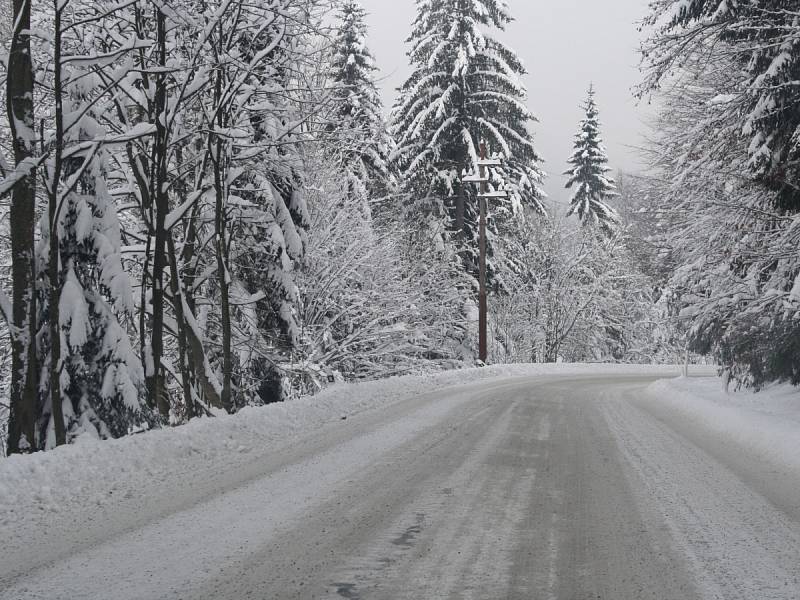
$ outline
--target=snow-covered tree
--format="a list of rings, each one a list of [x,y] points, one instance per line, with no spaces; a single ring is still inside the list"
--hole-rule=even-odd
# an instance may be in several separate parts
[[[364,214],[362,198],[353,193],[348,181],[341,178],[341,161],[332,148],[311,148],[307,156],[310,221],[306,268],[298,275],[301,303],[298,316],[301,332],[298,360],[291,370],[296,371],[299,391],[313,391],[323,385],[326,378],[333,376],[349,380],[373,378],[406,373],[421,366],[431,337],[421,309],[425,302],[422,282],[411,277],[402,261],[402,234],[395,226],[384,228],[369,214]]]
[[[596,226],[607,234],[611,235],[619,221],[617,214],[608,203],[608,199],[616,194],[613,179],[607,176],[611,169],[607,166],[608,160],[607,153],[602,141],[598,119],[599,113],[594,97],[594,88],[590,86],[584,107],[585,117],[581,120],[579,130],[575,137],[574,150],[567,163],[572,166],[564,174],[569,176],[566,188],[574,188],[570,203],[568,216],[576,214],[584,225]]]
[[[40,85],[24,95],[24,121],[9,114],[9,121],[18,129],[25,121],[30,130],[16,141],[35,140],[35,153],[24,164],[28,172],[41,182],[41,192],[28,199],[25,218],[11,227],[26,237],[35,224],[34,215],[41,216],[37,246],[25,250],[25,261],[36,275],[35,294],[30,294],[18,280],[13,280],[14,296],[27,296],[31,328],[15,331],[15,342],[28,344],[24,369],[15,369],[19,376],[34,377],[23,393],[34,392],[33,402],[12,392],[10,451],[36,450],[62,444],[87,431],[99,437],[118,437],[147,422],[139,395],[142,376],[139,362],[131,347],[129,319],[133,305],[129,279],[121,263],[121,241],[116,206],[106,185],[108,148],[116,142],[130,140],[148,133],[125,131],[123,137],[108,135],[104,126],[113,115],[109,100],[111,87],[131,71],[130,56],[139,40],[109,33],[129,8],[112,3],[74,0],[41,6],[19,3],[26,13],[15,20],[15,36],[38,31],[23,53],[28,66],[37,71],[6,78],[25,84],[29,75]],[[21,171],[11,172],[3,166],[3,191],[13,188],[13,195],[26,191]]]
[[[505,362],[606,361],[647,361],[655,359],[658,343],[651,339],[656,310],[652,301],[650,281],[636,266],[622,236],[600,236],[585,227],[576,227],[572,221],[562,218],[549,220],[541,224],[524,223],[525,236],[510,241],[518,266],[510,279],[509,292],[493,297],[491,315],[493,336],[492,355],[495,360]]]
[[[505,0],[417,0],[417,15],[410,38],[411,48],[408,53],[413,72],[402,87],[392,113],[392,130],[397,146],[394,156],[407,195],[406,216],[439,241],[433,243],[438,246],[454,237],[460,238],[468,269],[476,265],[478,208],[475,186],[461,183],[463,171],[477,172],[480,140],[487,140],[491,152],[504,154],[505,160],[502,171],[492,169],[492,185],[504,184],[510,191],[509,198],[492,204],[488,228],[497,235],[503,220],[520,213],[524,207],[543,214],[540,161],[529,129],[535,118],[526,105],[527,93],[520,79],[525,69],[515,53],[493,36],[496,31],[502,31],[511,19]],[[493,253],[490,239],[489,256]]]
[[[149,402],[175,422],[218,407],[233,410],[246,403],[282,398],[281,363],[289,359],[297,333],[295,308],[298,296],[293,277],[302,260],[306,222],[301,143],[315,132],[307,130],[308,116],[320,111],[320,101],[309,92],[306,77],[313,62],[321,73],[322,59],[309,38],[318,25],[317,2],[273,0],[261,3],[204,3],[204,19],[185,20],[173,11],[151,17],[154,23],[164,19],[164,27],[138,26],[137,35],[157,37],[142,53],[145,63],[138,76],[122,82],[117,111],[126,128],[142,121],[156,125],[156,135],[130,146],[127,155],[118,159],[120,193],[128,193],[139,217],[131,222],[130,239],[142,240],[137,260],[142,283],[139,304],[140,352],[150,375]],[[171,70],[159,67],[165,58],[178,64],[198,66]],[[160,169],[150,169],[152,155],[166,165]]]
[[[648,70],[642,91],[647,92],[681,69],[687,58],[696,53],[709,54],[713,49],[735,59],[730,67],[744,74],[740,86],[725,99],[728,110],[737,112],[741,132],[748,140],[748,169],[780,192],[778,201],[795,211],[800,209],[800,195],[797,191],[800,178],[800,87],[797,82],[800,65],[800,30],[796,3],[785,0],[738,1],[720,0],[655,0],[650,4],[651,12],[645,23],[655,29],[643,49]]]
[[[797,346],[800,306],[797,225],[800,216],[798,127],[800,110],[797,12],[792,4],[779,0],[734,3],[715,0],[695,0],[690,3],[662,0],[651,3],[652,12],[647,22],[655,29],[643,48],[648,72],[641,92],[657,90],[664,81],[658,102],[664,107],[658,130],[655,164],[662,178],[673,185],[660,203],[675,207],[670,239],[677,267],[670,283],[693,349],[713,356],[738,382],[758,386],[773,380],[800,381]]]
[[[18,48],[7,65],[19,68],[19,77],[7,79],[23,120],[12,115],[1,126],[3,142],[0,194],[11,190],[21,198],[17,239],[26,279],[16,278],[10,287],[25,326],[14,339],[16,362],[9,448],[13,453],[70,441],[82,428],[106,437],[121,435],[157,409],[160,423],[176,424],[196,415],[284,396],[284,366],[291,362],[298,339],[296,271],[302,266],[308,217],[304,196],[302,144],[319,133],[310,126],[310,116],[325,113],[323,97],[310,82],[329,76],[319,40],[325,3],[314,0],[272,0],[255,5],[242,2],[115,3],[72,1],[33,6],[34,42],[27,50],[29,2],[16,3],[26,14],[16,19]],[[10,167],[8,123],[24,128],[14,140],[31,144],[29,156]],[[32,279],[34,214],[42,215],[35,283]],[[0,296],[4,318],[14,324],[13,303]],[[136,404],[144,375],[148,409]],[[137,282],[135,299],[124,284],[131,274]],[[42,83],[35,94],[24,89],[35,77]],[[37,196],[31,184],[39,179],[44,184]],[[183,18],[201,9],[201,18]],[[139,319],[129,318],[133,306]]]
[[[357,0],[346,0],[339,10],[339,28],[333,43],[330,76],[332,87],[333,114],[327,130],[337,132],[339,147],[346,149],[342,154],[342,167],[347,174],[354,192],[366,194],[373,197],[385,194],[390,178],[388,161],[392,145],[383,114],[383,107],[375,81],[377,70],[373,57],[366,44],[367,30],[366,13]]]
[[[239,391],[236,405],[252,402],[273,402],[285,399],[291,376],[288,370],[300,342],[298,315],[300,300],[297,277],[304,264],[309,220],[306,197],[305,166],[301,145],[310,138],[300,130],[316,108],[316,104],[301,102],[296,90],[304,90],[303,82],[296,74],[307,70],[322,57],[315,54],[308,37],[317,25],[302,3],[280,0],[272,5],[253,10],[243,31],[240,47],[246,48],[245,54],[255,67],[242,73],[243,81],[252,92],[243,104],[232,106],[230,113],[238,118],[237,126],[252,129],[250,136],[232,143],[232,167],[241,174],[231,182],[227,219],[239,221],[231,236],[231,269],[240,298],[236,301],[234,342]],[[272,25],[264,30],[265,13],[271,13]],[[239,208],[235,204],[240,197],[244,202]]]
[[[74,190],[65,195],[58,225],[60,305],[61,353],[63,365],[59,380],[49,382],[61,389],[66,442],[83,433],[103,438],[119,437],[146,423],[149,419],[143,399],[144,376],[139,359],[133,351],[127,328],[127,321],[134,313],[133,295],[128,274],[122,268],[120,249],[121,243],[115,204],[106,187],[103,149],[94,154],[90,146],[85,152],[73,152],[65,168],[64,177],[68,179],[78,171],[82,171]],[[84,113],[65,140],[68,146],[78,146],[82,140],[102,138],[104,132],[90,109]],[[88,99],[78,91],[73,91],[70,103],[74,112],[84,108]],[[72,71],[71,76],[78,88],[92,79],[88,74]],[[43,240],[49,244],[48,227],[44,230]],[[44,446],[51,446],[54,441],[50,438]]]

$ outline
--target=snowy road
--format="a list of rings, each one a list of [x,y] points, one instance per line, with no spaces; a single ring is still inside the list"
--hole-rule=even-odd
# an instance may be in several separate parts
[[[440,598],[598,600],[697,599],[795,600],[800,597],[800,477],[749,455],[647,398],[644,390],[656,375],[517,378],[470,384],[417,397],[327,425],[240,470],[237,488],[183,499],[167,513],[137,523],[103,539],[96,523],[91,532],[55,542],[53,551],[0,562],[0,600],[49,599],[281,599],[285,598],[436,599]]]

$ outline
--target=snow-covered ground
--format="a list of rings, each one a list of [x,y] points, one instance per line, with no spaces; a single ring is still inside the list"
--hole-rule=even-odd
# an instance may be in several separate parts
[[[167,598],[201,589],[196,598],[240,598],[240,591],[269,588],[289,571],[311,576],[301,558],[314,549],[328,572],[316,583],[363,582],[365,569],[380,582],[387,573],[362,560],[364,552],[381,560],[425,527],[442,560],[451,555],[448,543],[465,550],[463,535],[483,549],[488,530],[497,535],[499,525],[476,526],[476,511],[484,510],[488,520],[504,513],[509,530],[501,547],[513,550],[520,523],[543,516],[529,543],[560,574],[541,585],[583,585],[569,542],[588,527],[618,560],[619,572],[608,571],[589,554],[585,559],[606,575],[610,586],[619,584],[638,549],[650,552],[650,534],[679,561],[685,560],[703,598],[752,598],[767,580],[792,581],[797,571],[786,554],[800,547],[796,502],[800,463],[794,455],[800,441],[800,393],[780,386],[761,394],[723,392],[711,369],[692,368],[692,379],[675,378],[677,367],[561,364],[501,366],[336,386],[312,397],[108,442],[86,441],[49,452],[0,460],[0,598],[107,598]],[[483,554],[477,550],[450,565],[457,582]],[[506,557],[511,568],[502,583],[532,568],[513,552]],[[254,570],[251,562],[273,565],[282,552],[288,558],[278,572]],[[392,585],[434,577],[425,562],[408,564],[428,574],[398,579]],[[766,597],[795,599],[788,588]],[[644,579],[658,572],[642,567],[636,576]],[[324,562],[333,550],[342,564]],[[102,580],[114,576],[112,589]],[[291,588],[300,599],[303,588]]]
[[[661,407],[690,420],[710,434],[739,447],[740,451],[761,457],[780,467],[800,473],[800,390],[789,385],[775,385],[758,393],[746,390],[726,393],[720,380],[712,377],[702,378],[680,378],[660,380],[649,387],[648,392]]]

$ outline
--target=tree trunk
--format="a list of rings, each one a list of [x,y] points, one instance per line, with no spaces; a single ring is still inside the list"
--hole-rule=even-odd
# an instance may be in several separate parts
[[[198,202],[195,206],[185,229],[182,257],[184,268],[182,283],[182,296],[185,301],[185,309],[182,317],[188,322],[189,317],[196,323],[195,312],[195,303],[193,293],[196,267],[194,261],[197,236],[196,222],[199,217],[200,210]],[[207,405],[219,409],[223,408],[220,393],[209,378],[206,368],[207,362],[202,340],[199,336],[200,332],[188,325],[184,330],[187,340],[187,356],[194,366],[193,373],[197,382],[201,386],[202,396]]]
[[[223,187],[225,183],[221,173],[222,168],[221,161],[222,143],[217,140],[217,156],[215,160],[215,186],[216,190],[215,225],[217,272],[220,287],[221,311],[223,366],[223,379],[221,400],[223,406],[228,412],[232,412],[233,408],[231,398],[231,372],[232,368],[231,351],[231,323],[229,293],[230,282],[227,266],[227,258],[225,238],[226,223],[225,218],[224,193]]]
[[[148,377],[148,401],[151,406],[156,406],[162,418],[168,419],[170,407],[163,383],[161,360],[163,353],[164,296],[163,285],[164,272],[166,264],[166,247],[167,235],[165,224],[169,208],[167,190],[167,153],[168,147],[166,121],[166,73],[161,69],[156,76],[155,103],[155,117],[156,131],[154,152],[155,158],[155,173],[153,195],[155,202],[155,239],[153,255],[152,298],[151,362]],[[158,55],[159,67],[166,68],[166,30],[165,15],[160,9],[156,9]]]
[[[66,435],[63,417],[60,375],[62,365],[60,316],[59,309],[61,285],[59,253],[58,218],[59,183],[61,178],[63,164],[64,128],[63,98],[61,62],[61,21],[62,9],[60,0],[55,0],[54,5],[54,85],[55,107],[55,140],[53,173],[49,179],[50,190],[48,190],[49,202],[48,210],[49,220],[49,292],[48,296],[49,310],[50,358],[49,379],[51,407],[56,446],[66,444]]]
[[[185,317],[183,307],[183,298],[181,288],[181,281],[179,277],[175,247],[171,232],[168,232],[167,240],[170,271],[170,285],[176,322],[179,356],[179,367],[187,419],[193,418],[196,414],[192,389],[192,383],[194,379],[191,372],[192,361],[189,360],[187,345]]]
[[[195,379],[192,372],[193,361],[189,358],[189,351],[187,346],[186,325],[183,307],[182,281],[179,274],[176,250],[171,229],[167,234],[168,255],[170,272],[170,287],[173,303],[173,309],[176,320],[176,333],[178,341],[179,361],[179,369],[186,413],[186,417],[190,419],[197,415],[192,388]],[[187,188],[185,179],[177,182],[175,187],[179,196],[177,204],[181,205],[187,200]],[[176,150],[176,160],[178,164],[183,164],[183,153],[180,145]]]
[[[36,385],[36,326],[34,240],[35,202],[35,172],[32,172],[13,187],[10,211],[10,227],[12,258],[12,312],[13,316],[12,347],[12,363],[8,441],[8,453],[32,452],[36,449],[37,392]],[[13,0],[12,33],[7,72],[7,111],[11,132],[15,167],[33,158],[34,141],[33,73],[30,43],[30,2],[26,0]]]
[[[215,206],[215,228],[217,272],[220,289],[223,363],[223,378],[221,400],[226,411],[232,412],[233,408],[231,396],[231,374],[232,368],[231,345],[231,320],[229,296],[230,278],[227,266],[226,225],[225,205],[224,200],[226,183],[224,174],[225,164],[223,141],[216,134],[210,142],[216,147],[213,154],[216,201]],[[225,112],[219,108],[222,98],[223,71],[221,67],[217,73],[215,84],[215,101],[217,105],[217,125],[221,129],[225,124]],[[224,38],[220,22],[219,42],[221,45]]]

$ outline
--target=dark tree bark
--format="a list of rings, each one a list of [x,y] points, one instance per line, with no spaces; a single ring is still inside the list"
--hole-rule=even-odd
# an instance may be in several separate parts
[[[200,213],[199,204],[195,204],[188,222],[184,230],[184,242],[181,257],[183,264],[183,271],[180,285],[182,297],[185,301],[185,309],[181,316],[186,322],[184,329],[187,347],[187,358],[194,367],[189,369],[199,386],[199,390],[206,405],[220,409],[224,407],[219,393],[209,378],[205,349],[202,341],[193,327],[189,326],[188,319],[195,319],[195,302],[193,293],[196,272],[195,255],[195,248],[197,241],[197,229],[196,224]]]
[[[161,361],[163,352],[164,316],[164,273],[167,260],[166,252],[167,234],[165,225],[169,207],[167,188],[167,158],[168,146],[166,116],[167,103],[166,76],[166,22],[165,15],[160,9],[156,9],[156,38],[159,69],[155,83],[155,117],[156,133],[154,145],[154,174],[152,196],[155,200],[155,240],[153,252],[152,291],[152,305],[151,362],[148,377],[148,403],[158,408],[160,415],[166,419],[169,415],[169,401],[164,388]]]
[[[221,153],[223,144],[217,140],[217,157],[215,161],[215,184],[216,192],[215,215],[215,226],[217,273],[220,288],[223,362],[223,376],[221,402],[226,411],[232,412],[233,408],[231,396],[231,373],[232,369],[231,348],[231,322],[229,293],[230,281],[227,267],[226,230],[226,225],[224,199],[224,180],[222,176]]]
[[[50,355],[49,378],[51,406],[56,446],[66,444],[66,435],[63,417],[60,375],[62,364],[59,308],[61,285],[59,258],[58,211],[59,183],[63,169],[64,124],[61,58],[61,25],[62,9],[58,6],[62,3],[58,0],[54,1],[54,85],[55,107],[55,140],[53,170],[48,182],[49,247],[49,268],[48,312],[50,343]]]
[[[179,367],[181,378],[182,389],[186,411],[186,417],[190,419],[196,416],[196,409],[192,391],[192,385],[195,378],[192,369],[193,363],[190,359],[187,345],[186,324],[183,306],[183,298],[174,241],[171,232],[168,232],[167,240],[170,275],[170,288],[176,320],[176,334],[178,342],[179,360]]]
[[[231,393],[231,379],[232,365],[231,346],[232,330],[229,291],[230,285],[230,276],[228,272],[227,259],[226,231],[227,225],[226,220],[224,196],[226,183],[224,173],[226,167],[224,154],[224,144],[218,134],[208,141],[216,147],[212,155],[214,174],[215,198],[215,248],[218,283],[220,288],[223,366],[223,376],[221,402],[226,411],[233,412],[233,407]],[[223,89],[223,69],[219,68],[215,82],[216,124],[221,130],[225,125],[225,114],[219,107],[222,101]],[[224,37],[220,22],[219,41],[221,54]]]
[[[12,194],[10,218],[12,261],[12,311],[13,315],[12,350],[12,365],[8,446],[8,453],[32,452],[36,449],[35,431],[38,412],[36,381],[36,312],[34,288],[35,276],[34,252],[35,188],[36,172],[32,171],[15,185]],[[15,166],[18,167],[34,158],[34,134],[33,73],[30,42],[30,2],[26,0],[13,0],[12,20],[13,28],[8,62],[7,91],[7,111],[11,132]]]

